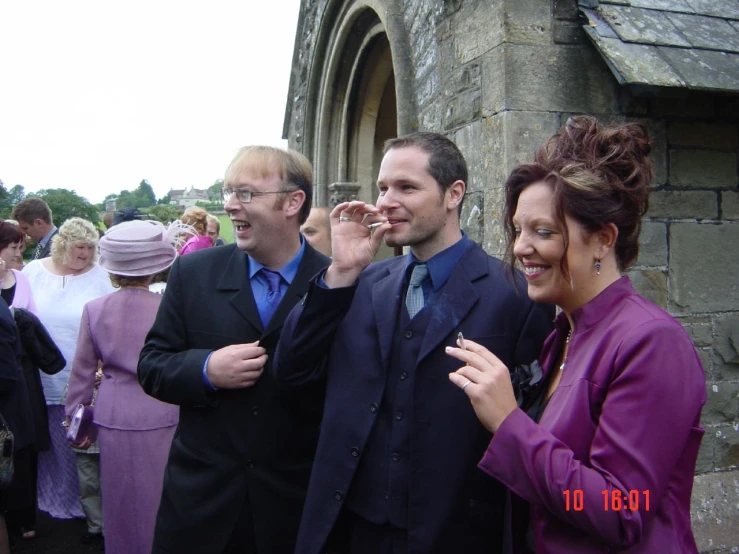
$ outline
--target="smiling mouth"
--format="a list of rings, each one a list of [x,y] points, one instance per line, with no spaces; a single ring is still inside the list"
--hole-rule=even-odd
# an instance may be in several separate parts
[[[240,232],[248,229],[252,227],[251,226],[250,224],[246,222],[238,220],[232,220],[232,225],[233,223],[234,229],[238,232]]]

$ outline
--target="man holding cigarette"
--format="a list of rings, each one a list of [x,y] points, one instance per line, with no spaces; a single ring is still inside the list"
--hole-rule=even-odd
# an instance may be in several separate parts
[[[376,206],[355,201],[338,205],[331,214],[333,262],[311,284],[305,298],[287,318],[272,368],[280,385],[297,389],[325,382],[326,400],[319,442],[295,554],[345,553],[358,554],[446,554],[452,552],[492,554],[503,550],[505,491],[501,485],[476,468],[492,436],[478,422],[466,396],[448,382],[448,374],[459,368],[444,352],[445,346],[454,345],[459,333],[488,347],[510,367],[533,362],[551,328],[553,309],[535,305],[497,259],[490,257],[460,230],[459,215],[468,179],[466,162],[455,144],[437,133],[417,133],[387,141],[377,183],[379,198]],[[383,239],[390,246],[410,246],[409,255],[370,264]]]

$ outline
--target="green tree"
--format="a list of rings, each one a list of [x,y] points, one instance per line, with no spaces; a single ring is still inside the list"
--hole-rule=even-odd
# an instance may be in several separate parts
[[[143,179],[140,183],[138,188],[133,192],[136,197],[137,203],[136,207],[140,208],[152,206],[156,204],[156,196],[152,187],[146,179]]]
[[[171,201],[171,198],[169,193],[168,193],[156,202],[159,205],[169,205]]]
[[[150,218],[159,221],[164,224],[167,224],[181,217],[182,212],[177,206],[158,204],[145,209],[144,212],[148,214]]]
[[[25,191],[23,185],[16,185],[7,191],[0,180],[0,217],[5,218],[9,218],[14,206],[25,198]]]
[[[96,225],[99,221],[98,210],[87,199],[76,194],[76,192],[66,189],[42,189],[35,193],[31,193],[26,197],[38,197],[45,201],[49,206],[52,212],[54,223],[58,226],[71,217],[79,217],[87,220]]]
[[[222,189],[224,185],[223,179],[218,179],[207,189],[210,202],[222,202]]]
[[[116,201],[116,209],[119,210],[126,208],[134,208],[139,207],[135,204],[137,204],[137,198],[132,192],[127,190],[124,190],[120,192]]]

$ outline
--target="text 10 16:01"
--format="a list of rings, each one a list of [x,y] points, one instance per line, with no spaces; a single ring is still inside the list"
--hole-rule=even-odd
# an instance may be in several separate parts
[[[640,491],[636,490],[632,490],[627,494],[617,490],[603,490],[602,494],[604,498],[603,507],[604,511],[638,511],[642,504],[645,511],[650,511],[650,497],[649,490]],[[572,490],[563,490],[566,511],[581,511],[585,508],[584,503],[584,495],[583,491],[579,489]]]

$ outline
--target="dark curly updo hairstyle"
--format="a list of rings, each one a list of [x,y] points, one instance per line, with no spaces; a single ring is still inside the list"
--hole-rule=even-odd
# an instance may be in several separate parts
[[[635,262],[638,256],[641,220],[648,208],[649,186],[653,178],[653,170],[650,159],[651,146],[646,126],[639,123],[605,125],[590,117],[578,116],[569,119],[564,127],[539,149],[533,163],[521,165],[515,168],[506,182],[505,228],[507,240],[506,260],[513,266],[515,259],[513,252],[515,237],[513,219],[520,195],[525,188],[535,183],[544,182],[552,185],[553,193],[554,216],[562,230],[565,254],[569,245],[569,237],[565,219],[566,214],[580,223],[588,233],[596,232],[613,223],[619,231],[615,246],[615,255],[619,270],[623,271]],[[561,270],[565,276],[569,276],[565,255],[562,259]]]

